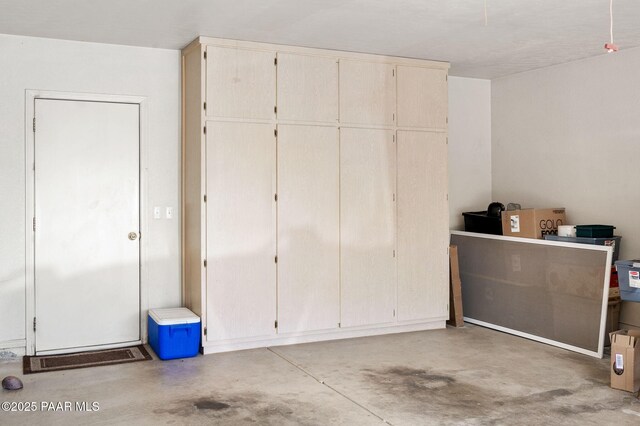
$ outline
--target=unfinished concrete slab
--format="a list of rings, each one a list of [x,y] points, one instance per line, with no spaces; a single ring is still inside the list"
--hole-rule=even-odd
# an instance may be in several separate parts
[[[371,337],[211,355],[182,360],[145,362],[22,376],[20,360],[0,361],[0,377],[15,375],[22,377],[25,387],[19,391],[1,393],[1,402],[36,402],[36,412],[0,412],[0,424],[255,424],[290,425],[347,424],[437,425],[458,424],[478,425],[493,424],[640,425],[640,401],[633,394],[609,389],[609,357],[600,360],[480,327],[467,326],[462,328]],[[98,403],[98,411],[77,411],[76,402]],[[69,411],[42,411],[57,406],[49,404],[68,401],[73,405]]]

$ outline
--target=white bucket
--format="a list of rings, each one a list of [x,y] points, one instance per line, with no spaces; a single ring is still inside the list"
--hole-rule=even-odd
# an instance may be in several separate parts
[[[559,225],[558,228],[558,236],[565,237],[576,237],[576,234],[575,225]]]

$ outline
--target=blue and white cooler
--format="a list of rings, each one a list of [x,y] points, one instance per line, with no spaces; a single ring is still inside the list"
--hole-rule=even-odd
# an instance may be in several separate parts
[[[198,354],[200,343],[201,323],[200,318],[187,308],[170,308],[168,309],[150,309],[148,317],[148,327],[149,343],[159,358],[163,360],[193,357]]]

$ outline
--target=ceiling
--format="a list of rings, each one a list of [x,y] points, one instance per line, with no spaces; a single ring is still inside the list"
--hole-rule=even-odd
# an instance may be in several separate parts
[[[484,0],[94,0],[0,0],[0,33],[104,43],[174,49],[179,49],[199,35],[440,60],[451,62],[451,75],[481,78],[493,78],[593,56],[605,54],[603,46],[609,39],[609,0],[487,0],[488,23],[485,27]],[[614,37],[621,50],[640,46],[640,0],[614,0]]]

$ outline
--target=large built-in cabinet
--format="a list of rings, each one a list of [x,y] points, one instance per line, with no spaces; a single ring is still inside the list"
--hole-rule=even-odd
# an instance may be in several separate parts
[[[202,346],[205,353],[264,346],[445,327],[448,310],[447,63],[200,37],[183,50],[183,280],[185,305],[202,317]]]

